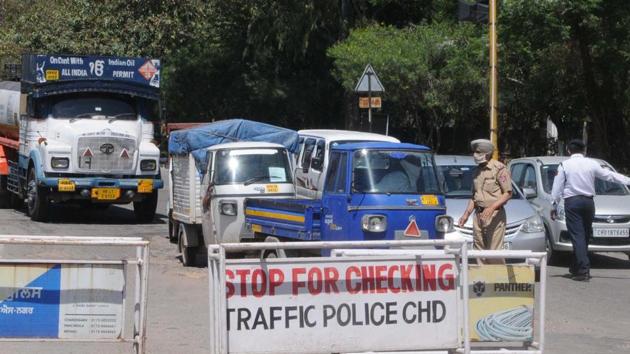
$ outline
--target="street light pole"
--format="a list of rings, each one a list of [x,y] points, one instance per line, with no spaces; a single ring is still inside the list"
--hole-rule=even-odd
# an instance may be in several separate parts
[[[499,156],[498,133],[498,92],[497,51],[496,18],[496,0],[489,0],[489,15],[488,19],[489,23],[490,71],[490,97],[489,101],[490,109],[490,140],[495,147],[493,155],[493,158],[498,160]]]

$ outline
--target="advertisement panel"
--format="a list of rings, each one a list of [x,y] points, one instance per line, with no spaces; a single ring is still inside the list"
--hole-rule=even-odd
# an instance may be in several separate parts
[[[412,256],[394,259],[374,258],[376,257],[280,259],[264,262],[256,260],[228,260],[226,267],[227,318],[229,353],[320,353],[458,348],[459,342],[457,281],[459,273],[455,259],[448,256],[439,259],[423,260]]]
[[[533,316],[535,281],[534,265],[469,265],[470,298],[469,303],[471,341],[496,342],[527,342],[533,340]]]
[[[124,282],[123,265],[55,264],[1,264],[0,269],[0,338],[62,338],[85,339],[115,339],[122,336]]]

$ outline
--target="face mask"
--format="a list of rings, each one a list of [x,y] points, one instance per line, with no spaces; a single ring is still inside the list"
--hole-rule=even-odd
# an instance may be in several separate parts
[[[479,153],[475,152],[474,154],[473,152],[473,157],[476,164],[482,164],[487,162],[487,154],[483,153]]]

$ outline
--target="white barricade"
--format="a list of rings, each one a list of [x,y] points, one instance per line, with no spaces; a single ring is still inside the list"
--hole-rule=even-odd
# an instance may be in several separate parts
[[[5,250],[13,245],[66,246],[115,246],[135,248],[136,256],[130,259],[123,257],[108,260],[88,259],[0,258],[0,341],[67,341],[90,342],[133,342],[136,353],[144,353],[146,337],[146,309],[147,299],[149,242],[140,238],[106,237],[44,236],[0,235],[0,245],[6,245]],[[131,264],[135,274],[135,291],[133,299],[133,332],[131,336],[125,334],[127,300],[127,270]]]
[[[462,324],[464,335],[463,348],[458,348],[455,353],[494,354],[500,353],[515,354],[534,354],[543,353],[544,343],[546,284],[546,253],[526,251],[484,251],[472,250],[467,252],[468,257],[478,259],[526,259],[526,265],[519,264],[472,266],[462,272],[462,278],[471,279],[459,282],[470,285],[462,289],[463,309]],[[415,255],[424,258],[428,251],[418,250],[381,250],[346,249],[332,251],[332,256],[353,257]],[[538,333],[538,342],[533,342],[534,310],[539,312]],[[535,292],[535,277],[534,266],[540,266],[540,288],[538,293]],[[471,348],[472,338],[480,345],[493,344],[492,348]],[[509,349],[504,346],[496,347],[496,343],[501,344],[509,343],[509,347],[518,349]],[[533,304],[537,300],[537,307]]]
[[[210,329],[211,354],[237,353],[242,354],[285,353],[297,354],[448,349],[457,350],[463,342],[459,304],[461,300],[460,289],[466,292],[467,247],[464,241],[425,240],[419,241],[317,242],[226,244],[209,247]],[[422,254],[355,257],[328,257],[269,259],[225,259],[226,252],[271,249],[325,249],[387,247],[417,247],[440,246],[443,250],[424,250]]]

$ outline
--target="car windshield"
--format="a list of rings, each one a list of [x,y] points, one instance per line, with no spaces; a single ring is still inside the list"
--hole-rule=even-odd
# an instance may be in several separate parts
[[[237,150],[220,150],[217,154],[215,168],[215,174],[214,181],[216,185],[233,184],[276,183],[291,183],[290,172],[286,151],[277,149],[239,149]]]
[[[434,194],[441,193],[436,174],[431,153],[395,150],[391,151],[363,149],[355,152],[353,160],[353,192],[358,193],[403,194]]]
[[[443,182],[445,194],[448,198],[459,199],[467,199],[472,197],[472,183],[473,177],[472,177],[475,166],[470,165],[443,165],[439,167],[440,178]],[[520,193],[513,183],[512,187],[514,191],[511,199],[521,199],[522,197]]]
[[[597,195],[627,195],[628,191],[622,184],[611,182],[604,181],[600,179],[595,179],[595,190]],[[559,165],[555,164],[553,165],[543,165],[541,169],[542,178],[543,186],[546,192],[550,194],[553,186],[553,182],[558,170]],[[602,165],[603,168],[611,170],[610,166]]]
[[[137,118],[137,112],[133,104],[123,99],[115,97],[89,96],[83,96],[81,97],[70,97],[60,98],[51,102],[46,115],[50,118],[68,118],[72,119],[85,118],[120,119],[132,120]]]

